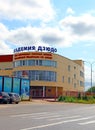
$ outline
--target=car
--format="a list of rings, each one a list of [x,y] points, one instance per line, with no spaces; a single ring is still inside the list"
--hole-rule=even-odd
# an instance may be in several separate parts
[[[11,93],[8,93],[10,97],[10,102],[11,104],[14,103],[18,104],[21,100],[20,95],[19,94],[10,92]]]
[[[0,103],[4,103],[8,104],[10,101],[10,97],[7,92],[0,92]]]

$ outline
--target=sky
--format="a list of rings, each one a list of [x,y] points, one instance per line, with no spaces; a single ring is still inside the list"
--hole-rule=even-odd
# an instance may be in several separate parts
[[[93,64],[93,81],[94,83],[95,71],[94,73],[95,64],[93,63],[95,60],[95,54],[94,56],[95,50],[95,0],[0,0],[0,55],[13,53],[13,50],[18,47],[25,46],[35,45],[36,46],[48,46],[52,47],[57,48],[57,54],[61,55],[73,60],[77,59],[81,59],[84,61],[88,61],[86,62],[85,63],[85,69],[86,81],[90,81],[91,77],[90,73],[92,62]]]

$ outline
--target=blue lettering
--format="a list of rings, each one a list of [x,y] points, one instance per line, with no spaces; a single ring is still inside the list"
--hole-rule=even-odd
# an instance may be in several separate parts
[[[23,51],[24,49],[24,51],[27,50],[27,47],[24,47]]]
[[[14,49],[14,53],[16,53],[16,49]]]
[[[21,51],[23,51],[23,47],[21,47]]]
[[[46,47],[46,51],[50,52],[50,47]]]
[[[32,46],[28,47],[28,51],[33,49],[30,47]]]
[[[34,46],[32,46],[32,50],[36,50],[36,47]]]
[[[42,51],[42,47],[40,45],[38,48],[38,51]]]
[[[57,52],[57,49],[55,47],[55,52]]]
[[[54,52],[54,48],[51,48],[51,52],[55,53]]]
[[[45,47],[43,45],[43,51],[45,51]]]
[[[26,46],[24,47],[19,47],[15,49],[14,48],[14,53],[18,52],[23,51],[36,50],[36,47],[34,46],[27,46],[29,47]],[[42,51],[40,52],[44,51],[51,52],[53,53],[58,51],[57,50],[56,48],[52,48],[43,46],[38,46],[37,51]]]
[[[19,46],[18,51],[19,53],[21,50]]]

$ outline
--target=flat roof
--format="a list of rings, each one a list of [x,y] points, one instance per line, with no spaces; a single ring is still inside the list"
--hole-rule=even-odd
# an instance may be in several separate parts
[[[10,55],[0,55],[0,62],[13,62],[13,55],[12,54]]]

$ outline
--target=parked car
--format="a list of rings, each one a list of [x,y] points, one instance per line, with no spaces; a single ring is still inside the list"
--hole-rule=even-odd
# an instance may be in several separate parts
[[[8,93],[4,92],[0,92],[0,103],[4,103],[8,104],[10,101],[10,95],[9,97]]]
[[[19,94],[10,92],[11,93],[8,93],[10,97],[10,103],[14,103],[18,104],[21,100],[20,95]]]

